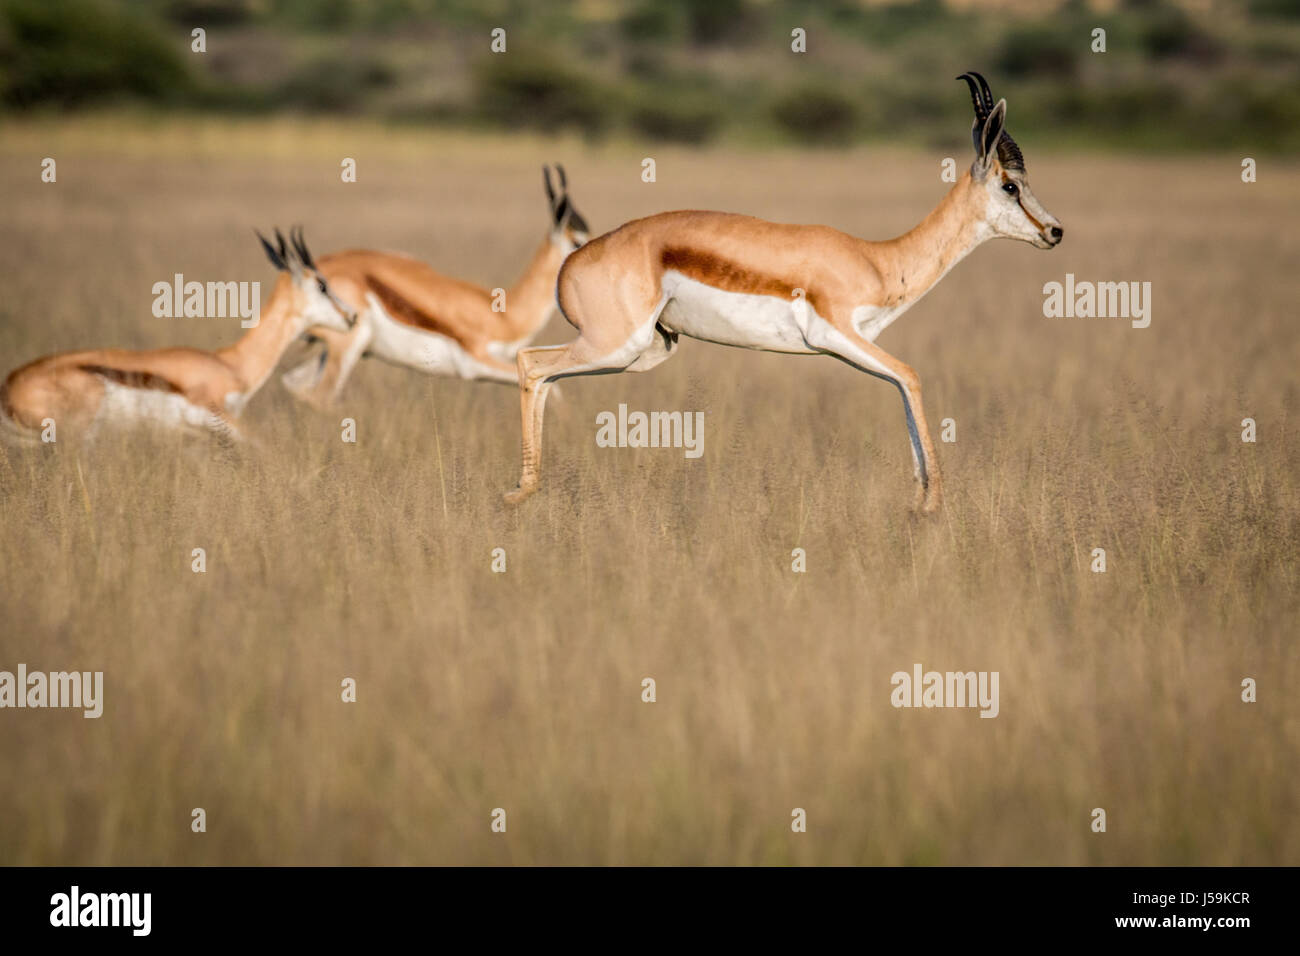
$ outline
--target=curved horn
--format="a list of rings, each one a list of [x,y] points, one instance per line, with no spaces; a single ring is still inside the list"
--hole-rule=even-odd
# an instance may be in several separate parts
[[[303,227],[299,225],[296,229],[296,235],[293,236],[293,242],[300,259],[310,268],[314,270],[317,268],[313,259],[305,244],[305,240]]]
[[[564,168],[562,164],[557,163],[556,166],[560,182],[561,190],[567,192],[567,177]]]
[[[542,168],[544,177],[544,185],[551,208],[554,209],[556,202],[556,194],[552,184],[549,166],[544,164]]]
[[[981,97],[981,91],[976,78],[980,75],[967,71],[954,79],[964,80],[969,86],[976,119],[982,122],[986,118],[991,107],[985,107]]]
[[[278,244],[278,252],[281,258],[287,260],[287,248],[285,238],[277,226],[275,229],[275,234]]]
[[[985,112],[986,115],[991,112],[995,104],[988,84],[984,77],[980,74],[972,71],[973,76],[977,79],[981,88]]]
[[[278,270],[283,270],[287,268],[286,264],[283,257],[259,231],[255,229],[255,233],[260,241],[269,259]]]
[[[989,85],[984,77],[979,72],[969,71],[957,77],[958,80],[965,80],[970,88],[977,124],[982,124],[995,105]],[[997,145],[998,158],[1004,167],[1023,171],[1025,167],[1022,153],[1012,137],[1004,130],[999,138]],[[977,153],[980,148],[977,131],[973,131]]]
[[[1025,167],[1022,153],[1010,134],[1004,128],[997,145],[998,158],[1004,167],[1023,171]],[[989,111],[994,107],[994,101],[988,84],[982,75],[975,73],[974,75],[979,81],[985,103]]]

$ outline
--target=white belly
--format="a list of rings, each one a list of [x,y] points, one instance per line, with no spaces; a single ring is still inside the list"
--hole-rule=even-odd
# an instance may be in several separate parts
[[[805,302],[772,296],[723,291],[670,270],[664,274],[662,288],[668,301],[659,318],[660,324],[671,331],[694,338],[731,346],[780,352],[810,354],[816,351],[807,344],[805,333],[817,316],[813,309]]]
[[[171,428],[207,426],[213,416],[210,411],[192,404],[180,395],[162,390],[131,387],[104,380],[104,393],[96,416],[97,420],[112,423],[146,422]]]
[[[486,349],[492,357],[503,362],[514,362],[520,349],[529,343],[532,337],[529,337],[512,342],[489,342]]]
[[[373,332],[367,351],[381,360],[433,375],[449,376],[470,379],[485,378],[501,378],[504,373],[479,361],[468,353],[454,340],[446,336],[421,330],[394,320],[376,304],[372,303],[370,318]]]

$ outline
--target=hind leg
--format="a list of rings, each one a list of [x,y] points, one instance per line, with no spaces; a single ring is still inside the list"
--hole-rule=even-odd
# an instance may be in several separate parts
[[[521,502],[536,490],[540,477],[541,447],[546,397],[553,383],[560,378],[614,372],[626,370],[654,346],[657,312],[620,342],[607,336],[605,343],[596,343],[584,335],[568,345],[523,349],[518,354],[519,383],[521,392],[522,459],[521,476],[517,487],[505,495],[505,500],[512,505]]]
[[[98,376],[80,369],[57,365],[51,362],[19,370],[12,374],[0,390],[3,394],[3,415],[15,434],[38,442],[49,421],[54,424],[55,441],[64,434],[80,434],[85,438],[92,437],[106,392],[104,384]]]

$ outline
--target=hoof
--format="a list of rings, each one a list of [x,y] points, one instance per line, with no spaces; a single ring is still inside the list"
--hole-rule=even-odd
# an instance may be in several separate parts
[[[291,381],[289,377],[292,373],[286,373],[281,380],[286,390],[297,400],[319,411],[329,411],[334,407],[335,403],[332,397],[321,397],[313,386],[297,380]]]
[[[520,503],[530,496],[535,489],[531,488],[516,487],[516,488],[504,494],[504,499],[507,504],[516,505]]]
[[[942,509],[942,499],[937,497],[932,497],[926,499],[917,506],[914,510],[917,515],[921,517],[933,517],[939,514]]]
[[[921,518],[932,517],[936,515],[942,510],[943,500],[942,493],[932,487],[927,490],[919,490],[911,509],[914,516]]]

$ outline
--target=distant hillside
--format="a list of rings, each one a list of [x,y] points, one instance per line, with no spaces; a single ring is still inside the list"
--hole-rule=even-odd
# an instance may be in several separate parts
[[[576,129],[594,138],[612,134],[693,143],[717,139],[840,144],[897,137],[942,143],[959,141],[967,107],[952,77],[963,69],[981,69],[1010,99],[1012,128],[1075,142],[1166,149],[1243,148],[1286,151],[1300,146],[1300,4],[1291,0],[1134,0],[1104,3],[962,0],[891,3],[859,0],[581,0],[551,3],[504,0],[0,0],[0,107],[9,111],[64,110],[124,104],[229,112],[289,111],[367,115],[391,120],[472,127]],[[504,29],[505,53],[492,52],[492,30]],[[795,30],[803,30],[806,53],[791,52]],[[194,29],[203,29],[205,52],[192,51]],[[1105,53],[1092,50],[1097,29],[1105,30]]]

